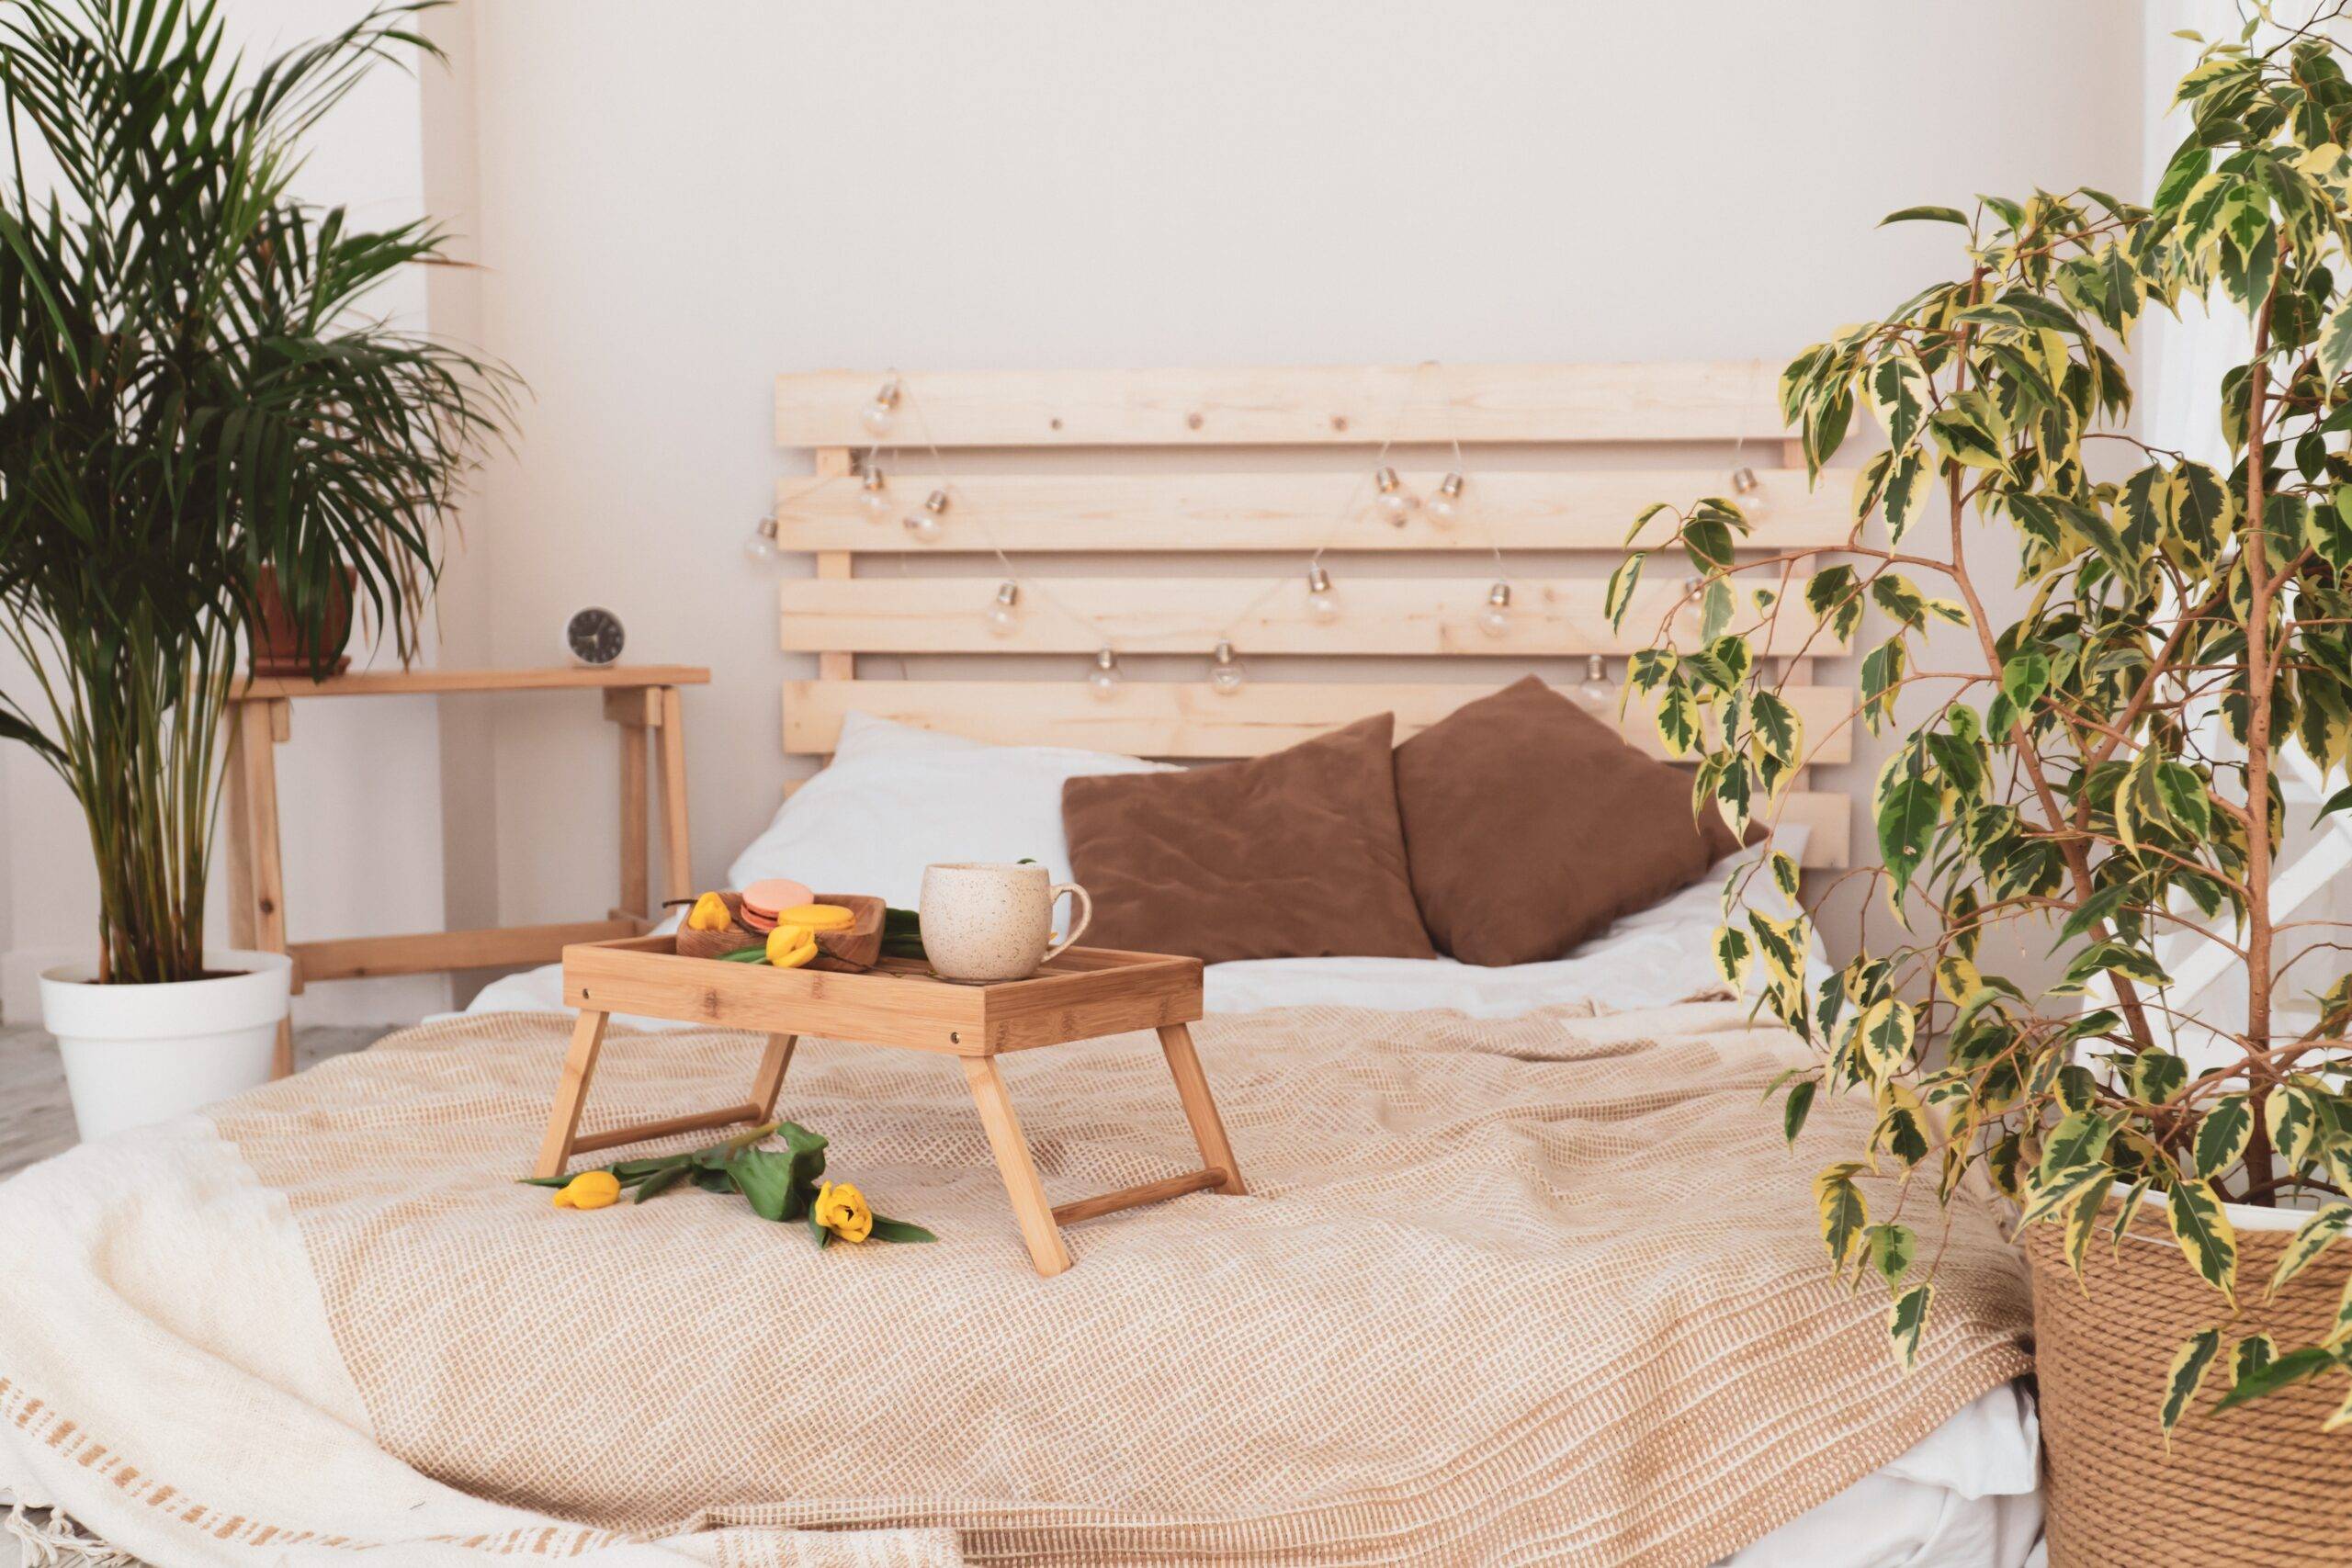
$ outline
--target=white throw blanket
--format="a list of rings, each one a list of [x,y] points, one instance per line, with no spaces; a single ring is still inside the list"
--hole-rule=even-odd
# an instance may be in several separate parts
[[[26,1507],[59,1507],[88,1533],[144,1561],[170,1566],[380,1561],[432,1568],[511,1557],[558,1557],[616,1568],[943,1568],[963,1561],[946,1529],[815,1532],[729,1529],[645,1541],[468,1495],[422,1474],[378,1446],[368,1412],[337,1349],[311,1263],[284,1195],[264,1186],[208,1117],[196,1116],[81,1147],[0,1186],[0,1495]]]

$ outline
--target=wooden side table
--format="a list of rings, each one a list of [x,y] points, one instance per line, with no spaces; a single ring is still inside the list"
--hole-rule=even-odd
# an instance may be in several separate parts
[[[708,670],[672,664],[505,670],[432,670],[344,674],[315,682],[304,677],[252,677],[231,694],[227,813],[232,937],[236,946],[291,954],[294,990],[322,981],[545,963],[559,957],[567,944],[640,934],[653,919],[650,863],[649,760],[658,746],[664,897],[692,897],[681,687],[708,683]],[[601,920],[295,942],[288,940],[274,747],[290,737],[290,702],[313,697],[580,691],[602,692],[605,716],[618,727],[621,741],[620,898]],[[280,1025],[274,1075],[292,1072],[291,1021]]]
[[[810,1033],[958,1057],[1033,1262],[1040,1275],[1057,1275],[1072,1266],[1059,1226],[1203,1190],[1238,1195],[1246,1190],[1186,1025],[1202,1016],[1202,964],[1196,959],[1088,948],[1071,948],[1028,979],[985,986],[944,983],[916,961],[888,958],[863,974],[819,973],[678,956],[673,935],[660,935],[571,946],[564,951],[564,1000],[580,1010],[534,1173],[541,1179],[563,1175],[572,1156],[680,1134],[771,1119],[798,1036]],[[1201,1168],[1056,1206],[1049,1204],[995,1059],[1001,1054],[1146,1029],[1155,1029],[1204,1165]],[[745,1100],[713,1110],[580,1136],[578,1126],[612,1011],[763,1032],[768,1038]]]

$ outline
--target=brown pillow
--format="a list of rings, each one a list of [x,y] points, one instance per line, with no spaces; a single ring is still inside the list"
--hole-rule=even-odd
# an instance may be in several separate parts
[[[1461,708],[1396,749],[1396,789],[1413,887],[1424,924],[1439,950],[1470,964],[1498,965],[1557,959],[1620,918],[1655,904],[1691,883],[1738,843],[1712,809],[1703,829],[1693,822],[1689,773],[1637,751],[1613,728],[1532,676]]]
[[[1165,773],[1073,777],[1063,784],[1064,820],[1073,876],[1091,893],[1095,913],[1084,939],[1090,945],[1192,955],[1208,962],[1295,956],[1363,955],[1432,958],[1435,954],[1415,907],[1399,826],[1391,751],[1393,716],[1384,713],[1262,758]]]

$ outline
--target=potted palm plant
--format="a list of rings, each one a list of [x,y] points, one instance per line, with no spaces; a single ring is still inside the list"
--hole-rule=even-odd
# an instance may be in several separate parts
[[[503,425],[511,381],[504,371],[366,314],[368,289],[399,268],[437,258],[440,233],[423,223],[371,232],[290,195],[301,136],[372,66],[402,46],[429,51],[397,6],[253,69],[225,50],[216,6],[140,0],[9,0],[0,7],[0,83],[13,157],[0,204],[0,624],[30,673],[22,696],[0,699],[0,735],[30,747],[65,780],[85,815],[100,882],[97,961],[42,976],[44,1015],[63,1050],[76,1115],[85,1137],[184,1109],[265,1078],[289,987],[286,957],[208,948],[203,907],[222,766],[223,712],[268,579],[322,662],[344,585],[409,649],[436,564],[452,484],[477,447]]]
[[[1700,637],[1637,655],[1628,678],[1736,829],[1771,814],[1807,743],[1762,649],[1776,621],[1865,639],[1855,722],[1890,739],[1872,801],[1882,864],[1865,870],[1906,929],[1825,976],[1804,974],[1805,924],[1754,913],[1716,938],[1726,977],[1759,976],[1764,1006],[1821,1051],[1783,1086],[1780,1111],[1793,1144],[1820,1094],[1867,1095],[1878,1112],[1867,1147],[1837,1148],[1812,1185],[1833,1267],[1885,1283],[1894,1343],[1908,1358],[1931,1325],[1939,1209],[1985,1180],[2015,1204],[2032,1264],[2054,1562],[2340,1562],[2352,1530],[2351,1432],[2351,976],[2340,931],[2290,906],[2279,870],[2290,839],[2352,830],[2352,788],[2339,787],[2352,740],[2352,87],[2325,33],[2249,28],[2209,46],[2177,90],[2194,125],[2145,206],[2089,190],[1905,209],[1889,220],[1951,225],[1960,265],[1891,312],[1805,350],[1783,373],[1781,397],[1816,476],[1868,408],[1888,440],[1857,472],[1852,547],[1830,564],[1737,554],[1747,524],[1733,501],[1650,510],[1636,527],[1699,573]],[[2252,353],[2221,380],[2220,462],[2148,446],[2124,428],[2132,398],[2119,352],[2145,311],[2188,296],[2245,317]],[[2029,987],[1997,971],[2026,937],[2064,958],[2059,984]],[[2176,984],[2192,967],[2226,969],[2238,984],[2227,1006]],[[2006,622],[1987,612],[1985,587],[2016,573],[2024,613]],[[1633,549],[1609,591],[1618,617],[1647,550]],[[1771,855],[1759,872],[1795,892],[1795,865]]]

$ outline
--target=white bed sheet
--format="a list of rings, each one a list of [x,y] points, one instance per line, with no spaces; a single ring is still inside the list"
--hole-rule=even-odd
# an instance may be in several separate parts
[[[1713,933],[1720,919],[1721,890],[1735,856],[1666,901],[1623,919],[1563,959],[1489,969],[1452,960],[1353,957],[1268,959],[1211,964],[1204,971],[1204,1005],[1211,1012],[1243,1012],[1286,1006],[1344,1005],[1391,1010],[1453,1010],[1483,1018],[1515,1016],[1542,1007],[1591,1002],[1617,1011],[1667,1006],[1721,987],[1711,954]],[[551,964],[495,980],[472,999],[466,1011],[562,1010],[560,965]],[[1758,876],[1750,886],[1750,896],[1771,913],[1778,897]],[[645,1028],[688,1027],[616,1014],[619,1022]],[[1818,971],[1825,962],[1817,940],[1809,944],[1809,963]]]
[[[2038,1486],[2039,1437],[2031,1396],[2007,1384],[1973,1402],[1902,1457],[1727,1560],[1731,1568],[2025,1568],[2036,1559],[2042,1519]],[[1710,953],[1727,862],[1677,896],[1623,920],[1566,958],[1547,963],[1487,969],[1453,961],[1353,957],[1250,961],[1207,966],[1204,1004],[1212,1012],[1241,1012],[1284,1006],[1346,1005],[1402,1011],[1448,1008],[1478,1017],[1512,1016],[1546,1006],[1590,1002],[1617,1010],[1666,1006],[1721,987]],[[467,1011],[563,1010],[560,965],[549,965],[497,980],[475,998]],[[656,1029],[690,1026],[616,1014],[619,1023]],[[1816,974],[1826,964],[1816,941],[1808,955]]]

